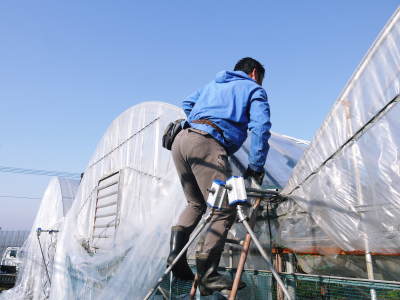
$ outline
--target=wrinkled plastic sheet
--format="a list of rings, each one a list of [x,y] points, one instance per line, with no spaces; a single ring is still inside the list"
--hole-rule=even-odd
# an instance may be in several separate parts
[[[363,255],[351,255],[329,254],[321,256],[311,255],[306,255],[296,254],[297,260],[302,269],[305,273],[332,276],[360,278],[368,278],[366,267],[365,258]],[[398,257],[392,256],[381,256],[377,255],[373,257],[374,280],[399,281],[399,271],[398,269],[399,261]]]
[[[398,114],[397,104],[392,105],[378,120],[366,128],[356,139],[351,139],[366,123],[399,94],[399,12],[397,12],[376,42],[347,86],[303,157],[302,154],[307,145],[301,141],[273,133],[270,143],[271,148],[266,165],[267,175],[262,185],[280,187],[291,197],[277,211],[279,217],[275,223],[259,222],[255,230],[265,246],[269,243],[269,225],[276,243],[296,249],[306,249],[311,246],[339,247],[345,250],[398,251],[399,243],[397,216],[399,207]],[[105,133],[87,167],[79,191],[65,220],[63,230],[59,232],[49,299],[142,299],[158,278],[165,268],[169,245],[170,228],[186,204],[170,153],[161,147],[161,137],[164,129],[170,121],[184,117],[181,110],[171,105],[157,102],[148,102],[130,108],[115,120]],[[104,249],[97,248],[94,236],[100,182],[104,187],[107,175],[114,179],[118,172],[118,208],[115,229],[105,229]],[[247,166],[248,146],[247,142],[235,155],[242,168]],[[299,256],[302,265],[311,272],[322,265]],[[259,270],[262,263],[256,253],[251,252],[248,264]],[[237,223],[231,234],[236,237],[245,234]],[[288,185],[286,183],[299,159]]]
[[[278,209],[279,220],[277,240],[279,244],[300,252],[309,249],[312,253],[316,249],[323,254],[333,248],[346,251],[360,251],[374,254],[393,255],[400,253],[400,232],[399,227],[400,205],[400,107],[399,103],[400,81],[400,8],[388,22],[346,86],[301,159],[296,166],[288,184],[282,192],[291,198]],[[347,258],[347,263],[341,263],[337,260],[336,270],[342,270],[340,276],[346,272],[366,276],[365,265],[352,268],[349,262],[352,258]],[[379,277],[394,278],[387,272],[381,272],[377,261],[398,261],[398,257],[374,257],[374,268]],[[307,271],[318,273],[320,269],[311,256],[301,259]],[[321,267],[331,264],[333,260],[314,257],[316,261],[321,261]],[[354,256],[354,262],[363,260]]]
[[[51,234],[44,232],[39,236],[45,262],[43,259],[38,240],[37,231],[38,227],[44,230],[62,230],[63,221],[66,214],[71,206],[79,185],[79,181],[70,179],[60,178],[53,178],[49,183],[42,198],[41,202],[30,233],[22,247],[18,257],[20,264],[15,287],[0,294],[0,299],[8,299],[19,300],[28,299],[47,299],[50,291],[50,283],[46,274],[46,266],[50,277],[56,272],[58,267],[54,263],[54,257],[57,245],[57,241],[58,233]]]
[[[162,102],[145,102],[129,109],[114,120],[99,143],[85,171],[78,193],[65,221],[63,230],[59,235],[55,260],[57,270],[53,273],[50,299],[142,299],[164,270],[169,249],[170,230],[186,203],[170,152],[161,147],[161,137],[168,122],[184,117],[183,111],[176,107]],[[308,143],[273,133],[271,140],[271,151],[266,165],[269,173],[264,182],[267,186],[275,185],[284,186],[294,165],[300,157]],[[104,187],[114,184],[112,181],[118,182],[118,200],[117,226],[112,228],[104,228],[104,232],[98,233],[96,227],[99,221],[95,219],[99,209],[98,201],[102,201]],[[247,151],[247,144],[237,153],[240,164],[247,167]],[[96,238],[99,234],[110,237],[104,239]],[[111,222],[115,222],[115,217],[111,217]]]

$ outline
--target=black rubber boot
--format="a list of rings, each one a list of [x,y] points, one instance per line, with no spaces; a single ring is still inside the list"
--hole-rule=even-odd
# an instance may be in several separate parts
[[[211,295],[214,291],[231,290],[233,284],[233,280],[223,275],[219,274],[217,270],[221,256],[221,253],[219,254],[197,253],[196,258],[196,262],[197,272],[199,279],[199,288],[201,296],[206,296]],[[246,287],[245,283],[241,281],[239,285],[239,289]]]
[[[180,226],[175,226],[171,228],[170,251],[167,261],[168,265],[170,265],[178,255],[188,241],[190,236],[191,235],[186,233],[184,227]],[[181,280],[187,280],[194,281],[194,275],[189,266],[187,262],[186,251],[183,256],[177,262],[172,269],[173,275],[177,278]]]

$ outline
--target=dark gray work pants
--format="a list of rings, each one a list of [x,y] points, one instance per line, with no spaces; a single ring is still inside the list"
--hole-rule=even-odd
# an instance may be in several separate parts
[[[188,232],[192,232],[200,220],[207,207],[206,202],[208,195],[207,188],[210,188],[214,179],[219,179],[224,181],[231,176],[231,171],[226,150],[213,138],[208,133],[190,128],[181,131],[177,136],[172,146],[172,154],[174,161],[183,189],[187,202],[187,206],[181,214],[176,225],[184,227]],[[227,201],[225,201],[223,210],[215,212],[204,238],[204,243],[200,252],[205,253],[218,253],[222,252],[227,234],[235,219],[236,215],[236,210],[228,206]]]

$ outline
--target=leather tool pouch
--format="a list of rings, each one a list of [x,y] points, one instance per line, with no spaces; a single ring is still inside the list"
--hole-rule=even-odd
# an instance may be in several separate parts
[[[168,124],[166,128],[162,137],[162,146],[168,150],[171,150],[172,145],[174,140],[177,135],[182,129],[181,122],[185,120],[183,119],[179,119],[177,120],[172,122]]]

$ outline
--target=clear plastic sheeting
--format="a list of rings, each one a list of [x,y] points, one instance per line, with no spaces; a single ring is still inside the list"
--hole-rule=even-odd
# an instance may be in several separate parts
[[[269,141],[270,148],[265,165],[265,174],[262,186],[281,189],[286,185],[294,167],[303,154],[304,151],[308,146],[310,142],[272,132]],[[248,138],[243,145],[234,155],[230,160],[234,175],[241,175],[248,165],[248,158],[250,150],[250,139]]]
[[[54,257],[57,246],[57,239],[59,233],[55,232],[50,234],[46,232],[42,232],[39,236],[40,240],[40,245],[38,239],[37,229],[61,231],[64,217],[70,208],[77,191],[79,185],[79,181],[70,179],[60,178],[53,178],[50,182],[44,194],[31,231],[23,246],[19,255],[20,267],[17,276],[16,286],[13,289],[5,291],[0,294],[0,299],[9,299],[20,300],[33,299],[47,299],[49,295],[51,278],[54,273],[57,272],[58,266],[54,264]]]
[[[283,192],[296,202],[300,208],[293,211],[293,217],[290,217],[291,204],[285,204],[286,212],[283,206],[280,213],[287,216],[279,220],[284,231],[285,235],[280,237],[283,243],[297,249],[301,249],[310,244],[317,245],[326,242],[346,251],[360,250],[369,253],[400,253],[400,232],[399,228],[400,202],[400,108],[399,104],[400,82],[400,9],[398,9],[383,30],[353,75],[300,161],[296,166],[293,174]],[[320,227],[319,235],[315,236],[311,232],[314,225],[310,226],[307,220],[311,220]],[[299,241],[303,231],[309,233],[304,238],[303,243],[293,243],[293,239]],[[307,212],[306,219],[299,217],[299,211]]]
[[[174,106],[159,102],[145,102],[129,109],[114,120],[99,143],[82,179],[79,191],[66,219],[64,229],[60,232],[55,261],[57,268],[52,277],[50,299],[142,299],[153,285],[166,267],[166,260],[169,250],[170,229],[186,203],[170,152],[161,147],[161,137],[168,122],[184,117],[183,111]],[[308,143],[273,133],[271,140],[271,150],[266,166],[269,174],[263,184],[284,186],[294,165]],[[247,167],[247,149],[246,145],[237,153],[236,164],[242,167]]]
[[[308,146],[310,142],[279,134],[272,132],[269,142],[270,148],[265,165],[265,170],[266,174],[262,184],[262,188],[274,188],[281,189],[286,185],[295,165],[302,156],[304,151]],[[263,247],[270,250],[272,236],[272,240],[276,245],[276,239],[283,236],[280,231],[281,229],[276,223],[273,217],[272,209],[268,212],[263,202],[264,208],[260,214],[254,228],[254,231]],[[234,175],[240,176],[247,167],[250,142],[248,138],[243,146],[238,150],[230,160]],[[231,268],[235,268],[239,261],[241,248],[229,243],[227,243],[221,261],[221,266]],[[265,270],[266,266],[265,262],[259,253],[254,244],[252,244],[245,265],[246,268],[256,270],[261,269]],[[243,241],[247,232],[241,223],[235,223],[228,234],[228,238],[238,241]],[[192,249],[191,258],[194,264],[194,249]],[[294,236],[292,231],[290,237]],[[270,216],[270,222],[267,221]],[[304,230],[303,226],[300,231]]]
[[[166,125],[170,122],[184,116],[182,111],[176,107],[168,104],[156,102],[148,102],[130,108],[112,122],[99,143],[85,171],[78,194],[65,223],[65,228],[61,234],[56,256],[56,263],[59,267],[58,272],[53,277],[50,299],[141,299],[163,270],[169,246],[170,228],[175,218],[184,207],[185,203],[180,185],[170,153],[161,147],[161,138]]]
[[[277,218],[272,222],[273,226],[273,240],[275,247],[293,249],[299,252],[308,252],[319,253],[323,255],[331,253],[334,250],[338,250],[338,247],[316,223],[312,218],[310,213],[304,210],[295,202],[291,198],[279,205],[275,212]]]
[[[322,256],[296,254],[297,260],[302,269],[305,273],[312,274],[359,278],[368,278],[367,273],[367,269],[364,255],[351,255],[329,254]],[[398,257],[390,256],[383,256],[375,255],[373,259],[374,279],[378,280],[399,281],[399,261]]]

